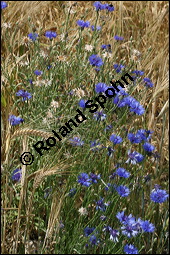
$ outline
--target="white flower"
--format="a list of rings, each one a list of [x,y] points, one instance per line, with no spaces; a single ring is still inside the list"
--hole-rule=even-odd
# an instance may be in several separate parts
[[[77,211],[81,214],[79,215],[88,215],[87,209],[82,207]]]
[[[11,23],[3,23],[2,26],[2,28],[11,28]]]
[[[111,58],[112,56],[112,54],[108,52],[106,52],[102,54],[104,59],[105,58],[108,57],[106,58]]]
[[[52,107],[57,108],[59,107],[59,103],[56,101],[52,100],[51,105]]]
[[[85,46],[85,50],[88,51],[92,52],[92,51],[94,47],[91,45],[86,44]]]
[[[53,118],[53,114],[49,111],[47,113],[47,118],[50,118],[48,119]]]

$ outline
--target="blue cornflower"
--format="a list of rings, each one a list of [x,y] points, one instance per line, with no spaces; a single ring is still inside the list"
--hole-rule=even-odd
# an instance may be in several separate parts
[[[103,66],[103,62],[101,58],[97,55],[94,54],[89,57],[90,65],[100,67],[102,64]]]
[[[114,229],[110,229],[110,240],[115,241],[113,242],[118,242],[119,231]]]
[[[127,161],[126,162],[126,163],[137,164],[135,163],[140,163],[144,158],[145,157],[141,154],[135,151],[133,152],[132,153],[129,149],[128,151],[128,157],[129,157]]]
[[[105,211],[106,210],[106,206],[110,205],[108,204],[110,203],[104,203],[104,198],[99,199],[101,200],[96,201],[96,210],[98,210],[98,209],[102,211]]]
[[[129,132],[128,136],[127,136],[131,143],[136,143],[137,144],[141,142],[142,141],[140,136],[136,134],[130,133]]]
[[[114,135],[116,134],[112,134],[110,137],[110,141],[114,143],[114,144],[118,144],[122,142],[124,140],[119,136]]]
[[[14,170],[12,174],[11,178],[13,181],[17,181],[17,182],[21,180],[22,174],[22,169],[20,169],[18,168]]]
[[[71,188],[68,194],[71,198],[72,197],[76,194],[77,191],[76,188],[72,188],[72,190]]]
[[[141,104],[140,106],[140,104],[137,100],[133,99],[130,104],[129,107],[130,105],[130,112],[133,112],[137,114],[138,115],[142,115],[145,111],[145,110]]]
[[[84,230],[84,232],[85,236],[89,236],[95,229],[95,227],[89,228],[91,227],[86,227]]]
[[[117,73],[121,72],[122,69],[126,67],[125,66],[116,64],[113,65],[113,66]]]
[[[47,70],[50,70],[52,67],[52,65],[48,65],[47,68]]]
[[[135,246],[130,244],[131,245],[126,244],[124,247],[124,252],[127,254],[138,254],[138,250]]]
[[[33,84],[33,80],[31,79],[28,80],[31,85]]]
[[[121,223],[125,224],[127,220],[128,217],[124,214],[124,211],[120,212],[118,212],[116,216],[116,217]]]
[[[147,139],[146,134],[146,130],[145,129],[141,129],[137,131],[136,135],[140,136],[140,137],[142,141],[146,141]]]
[[[109,232],[113,229],[109,226],[105,226],[102,231],[105,232]]]
[[[107,50],[105,51],[110,51],[111,47],[111,45],[109,44],[107,45],[103,44],[105,45],[101,45],[101,48]]]
[[[85,173],[81,173],[78,177],[78,183],[80,183],[82,185],[89,187],[91,185],[91,181],[92,181],[89,177],[89,175]]]
[[[111,183],[110,183],[105,184],[108,185],[104,188],[107,192],[109,189],[112,185]]]
[[[124,38],[120,36],[116,35],[114,37],[115,40],[120,41],[124,40]]]
[[[112,147],[108,146],[107,149],[108,150],[107,155],[110,157],[114,156],[113,155],[114,149]]]
[[[69,139],[71,145],[76,146],[82,146],[84,144],[84,140],[83,142],[79,137],[75,137],[71,139]]]
[[[50,31],[46,31],[45,34],[46,37],[52,40],[54,38],[56,38],[57,34],[56,32]]]
[[[77,23],[77,25],[81,27],[83,30],[85,27],[89,27],[90,26],[90,22],[88,21],[78,20]]]
[[[121,197],[127,197],[130,193],[129,187],[128,189],[126,186],[121,185],[117,187],[116,190]]]
[[[157,203],[161,203],[165,202],[165,201],[169,196],[166,191],[159,188],[154,188],[156,189],[153,189],[150,195],[150,198],[153,202]]]
[[[103,111],[97,111],[93,116],[94,119],[98,121],[102,121],[106,119],[106,114],[103,113]]]
[[[135,76],[140,76],[144,75],[144,71],[139,70],[135,70],[131,72],[137,75]]]
[[[155,226],[153,224],[146,220],[147,221],[144,221],[140,220],[140,225],[143,231],[146,232],[153,232],[155,230]]]
[[[24,101],[28,99],[32,98],[32,95],[28,92],[23,90],[19,90],[16,94],[16,96],[21,96],[22,98],[23,96],[22,101]]]
[[[10,115],[8,121],[9,119],[10,124],[13,126],[17,125],[23,122],[25,120],[19,117],[14,116],[16,115]]]
[[[91,25],[91,30],[93,31],[97,30],[95,31],[100,31],[101,30],[101,26],[96,26],[96,29],[94,25]]]
[[[106,8],[105,6],[106,10],[107,10],[111,12],[114,11],[114,6],[111,4],[106,4]]]
[[[2,1],[1,2],[1,9],[3,9],[7,7],[8,6],[6,2]]]
[[[34,74],[38,76],[43,74],[43,72],[39,70],[35,70],[34,73]]]
[[[37,33],[29,33],[28,35],[29,39],[32,39],[30,40],[35,41],[37,39],[38,35]]]
[[[106,9],[106,4],[102,4],[101,2],[97,1],[92,5],[96,8],[96,11],[102,10]]]
[[[100,174],[98,175],[92,173],[91,172],[89,176],[92,181],[92,183],[97,183],[97,180],[101,179]]]
[[[105,92],[108,88],[108,86],[104,83],[98,83],[95,85],[95,89],[96,93],[100,93]]]
[[[85,104],[87,101],[88,100],[81,99],[78,104],[81,108],[85,108]]]
[[[99,142],[98,143],[96,139],[95,141],[90,141],[91,145],[90,146],[92,151],[98,151],[99,150],[98,146],[102,144]]]
[[[149,88],[153,87],[153,84],[149,78],[145,77],[143,80],[144,84],[146,87],[151,87]]]
[[[99,243],[99,241],[95,235],[91,235],[93,236],[90,236],[89,241],[91,244],[91,245],[95,245]]]
[[[146,143],[143,144],[143,146],[144,150],[148,152],[152,152],[155,148],[152,144],[146,142]]]
[[[119,168],[116,170],[116,174],[120,176],[121,177],[127,178],[131,175],[130,174],[127,170],[126,172],[126,169],[122,168]]]
[[[121,227],[122,231],[122,234],[128,237],[129,238],[130,238],[137,235],[139,232],[137,228],[136,229],[136,224],[134,223],[129,223]]]

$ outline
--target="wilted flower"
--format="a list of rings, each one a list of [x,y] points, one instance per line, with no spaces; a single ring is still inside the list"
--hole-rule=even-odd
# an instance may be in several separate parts
[[[79,212],[81,216],[88,215],[88,212],[86,208],[81,207],[78,211]]]
[[[85,46],[85,50],[89,51],[90,53],[92,51],[94,47],[91,45],[86,44]]]

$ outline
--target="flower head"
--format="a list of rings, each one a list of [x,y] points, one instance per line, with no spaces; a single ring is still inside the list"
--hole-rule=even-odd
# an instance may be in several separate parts
[[[155,230],[155,226],[153,224],[146,220],[147,221],[142,221],[141,219],[140,223],[141,227],[144,232],[153,232]]]
[[[113,66],[117,73],[121,72],[122,69],[126,67],[125,66],[116,64],[113,65]]]
[[[29,92],[23,90],[19,90],[16,94],[16,96],[21,96],[22,97],[22,101],[24,101],[33,97],[32,96]]]
[[[83,142],[79,137],[75,137],[71,139],[69,139],[71,145],[76,146],[82,146],[84,144],[84,140]]]
[[[114,37],[115,40],[120,41],[124,40],[124,38],[120,36],[116,35]]]
[[[89,187],[91,184],[91,179],[90,179],[88,174],[85,173],[81,173],[78,177],[78,183],[82,184],[81,185]]]
[[[14,170],[12,174],[11,178],[13,181],[17,181],[17,182],[21,180],[22,174],[22,169],[20,169],[18,168]]]
[[[153,189],[150,195],[150,199],[154,202],[157,203],[162,203],[166,201],[166,200],[169,196],[166,191],[159,188],[155,188],[157,189]]]
[[[114,229],[110,229],[110,240],[112,240],[114,242],[118,242],[119,231]]]
[[[116,190],[121,197],[127,197],[128,196],[130,192],[129,188],[128,188],[125,186],[121,185],[117,187]]]
[[[37,33],[29,33],[28,35],[29,39],[32,39],[30,40],[35,41],[37,39],[38,35]]]
[[[102,10],[106,9],[106,5],[101,3],[102,2],[97,1],[93,4],[96,9],[96,11]]]
[[[78,105],[82,108],[85,108],[85,104],[87,100],[86,101],[83,99],[81,99],[78,104],[80,104]]]
[[[106,119],[106,114],[102,112],[104,111],[97,111],[93,116],[94,119],[98,121],[102,121]]]
[[[95,229],[94,227],[91,228],[87,226],[84,230],[84,232],[85,236],[89,236]]]
[[[38,76],[43,74],[43,72],[38,70],[36,70],[35,69],[34,74]]]
[[[93,25],[91,25],[91,30],[94,31],[100,31],[101,30],[101,26],[96,26],[96,27]]]
[[[98,83],[95,85],[95,89],[96,93],[100,93],[105,92],[108,88],[108,86],[104,83]]]
[[[6,2],[2,1],[1,2],[1,9],[3,9],[7,7],[8,6]]]
[[[17,125],[23,122],[25,120],[19,117],[14,116],[16,115],[10,115],[8,121],[9,119],[10,124],[13,126]]]
[[[97,180],[101,179],[100,175],[101,174],[97,175],[93,173],[89,173],[91,174],[89,175],[92,181],[92,183],[97,183]]]
[[[128,136],[127,136],[131,143],[136,143],[137,144],[141,142],[142,141],[140,136],[137,134],[129,133]]]
[[[135,246],[130,244],[131,245],[126,244],[124,247],[124,252],[127,254],[138,254],[138,251],[136,247]]]
[[[129,149],[128,153],[128,157],[129,157],[127,161],[126,162],[126,163],[137,164],[135,163],[140,163],[144,158],[145,157],[141,154],[135,151],[133,152],[132,153]]]
[[[114,134],[113,133],[110,137],[110,141],[114,143],[114,144],[118,144],[122,142],[123,140],[121,137]]]
[[[96,201],[96,210],[98,210],[98,209],[102,211],[105,211],[106,210],[106,206],[110,205],[108,204],[110,203],[104,203],[104,198],[99,199],[101,200]]]
[[[106,10],[110,11],[110,12],[114,11],[114,6],[111,4],[106,4]]]
[[[148,152],[152,152],[155,148],[152,144],[146,142],[146,143],[143,144],[143,146],[144,150]]]
[[[82,217],[82,215],[85,216],[83,215],[88,215],[88,212],[86,208],[81,207],[78,211]]]
[[[90,56],[89,59],[90,65],[94,66],[99,67],[104,64],[103,63],[103,62],[101,58],[97,55],[94,55],[94,54]]]
[[[57,34],[56,32],[50,31],[46,31],[45,34],[46,37],[52,40],[54,38],[56,38]]]
[[[90,22],[88,21],[78,20],[77,23],[77,25],[81,27],[83,30],[85,27],[89,27],[90,26]]]
[[[121,177],[128,178],[130,175],[130,173],[123,168],[119,168],[116,170],[116,174],[120,176]]]
[[[153,84],[149,78],[145,77],[143,80],[144,84],[146,87],[151,87],[149,88],[153,87]]]

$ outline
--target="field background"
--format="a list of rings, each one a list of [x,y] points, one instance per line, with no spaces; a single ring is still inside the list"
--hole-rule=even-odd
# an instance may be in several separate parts
[[[22,170],[28,174],[22,179],[21,186],[11,185],[9,172],[20,166],[18,158],[21,152],[29,148],[30,142],[39,141],[32,138],[31,131],[24,133],[23,129],[27,128],[32,131],[33,136],[40,131],[43,137],[48,137],[52,127],[41,126],[41,114],[46,110],[37,106],[37,116],[35,111],[31,117],[27,116],[27,120],[22,127],[10,127],[8,120],[9,114],[20,115],[19,108],[15,103],[15,95],[17,84],[22,84],[22,77],[24,77],[19,68],[19,62],[33,58],[33,46],[29,46],[25,37],[31,32],[36,32],[42,37],[40,46],[46,53],[50,54],[50,45],[48,41],[43,35],[48,30],[56,31],[59,36],[65,31],[69,39],[65,48],[60,48],[58,56],[50,55],[51,62],[58,62],[58,69],[64,58],[69,63],[76,61],[77,55],[75,46],[80,38],[76,22],[78,19],[87,20],[94,25],[96,18],[92,1],[22,1],[7,1],[8,7],[2,11],[1,23],[11,23],[9,31],[2,27],[2,40],[1,58],[3,70],[2,75],[2,132],[2,208],[5,208],[2,215],[2,252],[5,254],[14,252],[19,254],[23,252],[31,253],[30,247],[38,245],[36,240],[40,237],[43,245],[44,253],[49,253],[54,250],[55,236],[59,231],[55,226],[60,218],[60,212],[65,202],[64,197],[67,178],[61,176],[70,175],[68,168],[76,172],[76,164],[85,168],[79,161],[78,155],[82,151],[77,151],[75,157],[62,160],[63,147],[58,154],[59,162],[54,159],[54,150],[40,162],[33,170],[29,170],[29,175],[26,167],[22,165]],[[155,87],[142,95],[142,89],[137,87],[135,93],[140,92],[141,98],[140,103],[148,109],[146,115],[137,120],[137,124],[145,123],[145,127],[154,131],[152,143],[160,155],[159,170],[155,165],[147,169],[145,174],[153,173],[155,177],[154,183],[160,184],[167,190],[168,180],[168,165],[169,159],[168,155],[169,127],[169,47],[169,29],[168,18],[169,10],[168,1],[109,1],[115,8],[114,13],[100,14],[100,21],[103,25],[102,34],[100,44],[111,43],[114,57],[118,64],[122,59],[128,61],[131,57],[131,47],[141,52],[141,59],[137,64],[136,69],[145,71],[146,77],[150,77]],[[87,95],[91,97],[91,83],[94,78],[94,73],[89,71],[80,81],[78,77],[81,69],[73,76],[74,66],[62,76],[62,69],[57,77],[58,87],[62,94],[67,93],[72,89],[79,88],[82,83],[86,88]],[[58,174],[60,179],[56,177],[57,183],[63,182],[64,188],[58,188],[58,192],[51,202],[46,203],[44,213],[39,205],[36,212],[36,205],[39,201],[38,192],[43,192],[42,183],[49,176],[53,176]],[[166,247],[168,242],[161,237],[158,247],[160,252],[168,253]],[[118,46],[112,41],[115,34],[122,35],[125,39],[122,44]],[[61,112],[66,118],[68,107],[67,100],[63,95],[63,101],[67,103]],[[56,37],[51,46],[60,42],[60,36]],[[68,252],[72,250],[67,247],[67,251],[61,248],[60,253]],[[89,38],[87,34],[83,39],[89,44]],[[146,249],[153,254],[156,248],[152,246],[152,250]],[[81,205],[81,195],[76,206]],[[35,59],[34,67],[39,64]],[[37,220],[30,220],[33,216]],[[28,184],[34,180],[34,184]],[[48,182],[52,185],[52,179]],[[70,7],[73,12],[69,13]],[[167,207],[161,209],[166,211]],[[42,229],[38,230],[40,224]],[[84,131],[86,126],[83,124]],[[23,108],[23,112],[27,110]],[[76,254],[76,251],[71,251]]]

